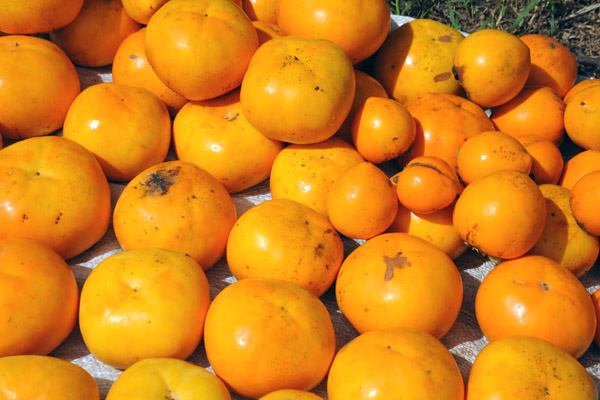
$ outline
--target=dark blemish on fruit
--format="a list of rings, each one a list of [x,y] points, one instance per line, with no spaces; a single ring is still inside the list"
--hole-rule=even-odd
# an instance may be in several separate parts
[[[134,54],[130,54],[129,57],[129,58],[133,60],[138,58],[138,55]]]
[[[394,269],[396,268],[401,269],[407,266],[411,266],[411,264],[406,257],[402,256],[402,252],[398,252],[393,258],[383,255],[383,259],[386,264],[386,269],[384,275],[384,281],[388,281],[394,278]]]
[[[548,291],[550,288],[549,284],[545,283],[547,282],[538,282],[539,286],[543,289],[541,290]]]
[[[23,222],[29,219],[29,217],[25,214],[23,214],[22,217],[22,222]]]
[[[438,41],[443,42],[450,42],[451,40],[451,34],[447,34],[447,35],[442,36],[438,38]]]
[[[317,91],[319,90],[319,86],[315,86],[314,90]]]
[[[323,255],[323,249],[325,248],[323,244],[319,243],[315,249],[314,248],[315,257],[322,257]]]
[[[144,190],[144,196],[148,195],[153,196],[157,195],[161,196],[167,194],[171,186],[177,183],[180,170],[180,167],[176,167],[165,170],[159,170],[155,172],[147,174],[144,181],[139,184]]]
[[[61,219],[61,218],[63,214],[61,213],[59,213],[55,220],[55,224],[58,224]]]
[[[452,75],[450,72],[446,72],[437,75],[433,78],[434,82],[439,82],[444,81],[449,79]]]
[[[228,115],[227,114],[224,118],[230,122],[234,121],[239,117],[239,113],[236,113],[234,117],[230,119]]]
[[[556,49],[557,48],[556,44],[552,43],[550,43],[550,48],[552,49]]]

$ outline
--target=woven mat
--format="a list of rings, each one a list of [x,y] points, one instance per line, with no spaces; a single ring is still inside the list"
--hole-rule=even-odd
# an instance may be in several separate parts
[[[475,317],[474,302],[476,291],[483,278],[495,265],[476,253],[470,250],[454,261],[461,272],[464,288],[464,296],[462,308],[453,329],[441,340],[453,355],[466,382],[473,362],[479,351],[488,343],[479,328]],[[84,368],[96,379],[103,400],[109,389],[121,372],[100,362],[87,350],[77,325],[71,335],[50,355],[70,361]],[[93,268],[106,257],[121,251],[111,226],[101,241],[92,248],[69,262],[77,280],[80,290],[85,280]],[[338,349],[358,335],[345,319],[337,307],[333,287],[320,298],[329,310],[335,329]],[[271,198],[268,181],[233,196],[239,217],[252,206]],[[228,269],[224,258],[207,271],[211,292],[211,299],[225,287],[236,281]],[[586,354],[579,360],[593,377],[597,387],[600,388],[600,349],[593,343]],[[93,84],[112,81],[110,68],[90,69],[78,68],[82,84],[82,89]],[[599,262],[584,276],[581,280],[590,293],[600,288],[600,269]],[[211,370],[202,343],[188,360],[188,361]],[[125,185],[110,183],[113,207]],[[346,256],[361,243],[360,242],[344,238]],[[393,16],[392,30],[412,18]],[[326,379],[313,391],[326,399]],[[393,164],[384,165],[390,175],[395,172]],[[242,397],[232,394],[232,399],[242,400]]]

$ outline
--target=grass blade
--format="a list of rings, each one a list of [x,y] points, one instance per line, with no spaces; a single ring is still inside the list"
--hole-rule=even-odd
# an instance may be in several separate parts
[[[539,0],[531,0],[523,9],[519,14],[513,23],[507,30],[509,33],[513,31],[521,22],[527,13],[537,4]]]

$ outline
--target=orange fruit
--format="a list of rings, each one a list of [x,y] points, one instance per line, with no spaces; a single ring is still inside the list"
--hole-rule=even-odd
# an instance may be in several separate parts
[[[372,163],[364,162],[349,168],[336,179],[330,189],[327,199],[327,212],[332,225],[342,234],[353,239],[369,239],[383,232],[390,226],[394,219],[398,208],[398,203],[395,191],[386,174]]]
[[[592,86],[574,95],[565,109],[564,116],[564,124],[565,130],[569,138],[577,145],[586,149],[595,150],[600,150],[600,86]]]
[[[586,79],[579,82],[572,86],[570,90],[564,95],[563,100],[565,104],[568,104],[574,95],[578,93],[582,90],[600,84],[600,79],[590,78],[591,79]]]
[[[563,169],[559,182],[560,185],[570,190],[571,190],[574,184],[582,177],[588,173],[596,170],[600,170],[600,151],[590,150],[585,150],[578,153],[565,163]]]
[[[438,338],[445,336],[455,322],[462,304],[463,288],[460,273],[450,258],[438,248],[423,239],[404,233],[385,233],[368,240],[350,253],[341,266],[336,283],[336,297],[339,308],[348,321],[359,333],[403,326],[420,329]]]
[[[592,235],[600,236],[600,213],[598,213],[598,206],[600,199],[600,171],[596,170],[585,175],[574,184],[571,192],[570,203],[573,215],[579,225]]]
[[[470,100],[483,107],[495,107],[506,103],[516,96],[524,86],[528,78],[531,64],[530,51],[526,44],[517,37],[507,32],[494,29],[482,29],[468,36],[459,44],[454,53],[453,68],[463,89],[467,94]]]
[[[277,11],[279,3],[279,0],[242,0],[242,5],[243,9],[250,19],[254,21],[263,21],[268,22],[273,24],[277,24]]]
[[[563,171],[564,163],[563,156],[556,143],[535,135],[516,136],[516,139],[523,144],[531,157],[532,163],[530,175],[538,185],[545,184],[557,184]]]
[[[548,341],[577,358],[581,357],[593,341],[596,329],[596,317],[591,298],[583,284],[569,271],[550,259],[542,256],[525,256],[502,262],[487,274],[478,288],[475,301],[475,309],[478,323],[483,333],[489,341],[512,336],[534,336]]]
[[[13,0],[3,1],[3,11],[0,15],[0,31],[12,34],[27,34],[46,33],[63,27],[76,18],[82,7],[84,0],[33,0],[27,1]]]
[[[309,291],[294,283],[280,280],[262,279],[243,279],[224,288],[214,299],[209,308],[205,324],[204,340],[207,358],[216,374],[235,392],[245,397],[258,398],[278,389],[311,390],[325,378],[335,353],[335,334],[329,313],[323,303]]]
[[[266,395],[260,398],[259,400],[323,400],[323,398],[315,394],[310,392],[292,389],[284,389],[280,390],[277,390]]]
[[[278,26],[272,23],[264,21],[252,21],[252,24],[256,30],[258,37],[259,41],[259,45],[261,45],[269,40],[281,37],[281,33]]]
[[[51,42],[37,37],[18,35],[10,35],[0,37],[0,93],[0,133],[4,139],[19,139],[50,134],[62,127],[67,111],[75,97],[80,93],[79,76],[73,64],[62,50]]]
[[[122,0],[123,7],[128,15],[134,20],[142,24],[147,24],[150,19],[168,0]]]

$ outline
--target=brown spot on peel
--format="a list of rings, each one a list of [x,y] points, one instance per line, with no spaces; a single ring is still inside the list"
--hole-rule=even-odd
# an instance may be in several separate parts
[[[436,75],[433,79],[435,82],[439,82],[444,81],[449,79],[452,75],[450,72],[447,72],[443,73]]]
[[[393,258],[383,255],[383,259],[386,264],[386,269],[384,275],[384,281],[388,281],[394,278],[394,268],[402,269],[406,266],[411,266],[411,264],[406,257],[402,256],[402,252],[398,252]]]

